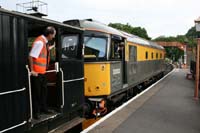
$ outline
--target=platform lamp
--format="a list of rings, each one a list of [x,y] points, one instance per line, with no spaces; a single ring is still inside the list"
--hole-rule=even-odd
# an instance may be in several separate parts
[[[196,78],[195,85],[194,97],[197,101],[199,98],[199,64],[200,58],[199,60],[200,52],[200,36],[197,36],[197,45],[196,60],[196,76],[195,80]],[[200,32],[200,16],[199,18],[195,20],[195,27],[197,32]]]

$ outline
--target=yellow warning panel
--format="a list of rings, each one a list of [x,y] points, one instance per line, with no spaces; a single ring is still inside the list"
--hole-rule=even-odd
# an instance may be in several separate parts
[[[85,92],[84,90],[85,96],[95,96],[110,95],[111,91],[111,87],[110,70],[110,63],[108,62],[93,62],[91,63],[85,63],[84,66],[84,76],[85,80],[84,85]]]

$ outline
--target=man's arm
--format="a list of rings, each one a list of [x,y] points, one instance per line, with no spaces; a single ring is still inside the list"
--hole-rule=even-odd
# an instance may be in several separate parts
[[[40,41],[36,42],[35,42],[34,46],[32,48],[29,54],[29,63],[31,71],[31,74],[34,76],[38,76],[38,73],[33,70],[33,58],[38,58],[40,53],[41,53],[41,51],[43,47],[43,43]]]
[[[38,76],[38,73],[33,70],[33,57],[29,56],[29,62],[31,73],[31,75],[36,76]]]

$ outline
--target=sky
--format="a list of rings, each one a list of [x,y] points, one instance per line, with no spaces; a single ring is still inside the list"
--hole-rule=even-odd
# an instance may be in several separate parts
[[[128,23],[136,28],[137,26],[144,27],[147,31],[148,35],[153,38],[161,36],[171,36],[182,35],[186,33],[194,24],[194,20],[200,16],[200,0],[97,0],[52,0],[41,0],[44,2],[48,3],[48,18],[59,21],[61,22],[65,20],[76,19],[82,19],[91,18],[99,21],[106,24],[113,23],[121,23],[125,24]],[[19,3],[28,2],[32,0],[0,0],[0,5],[4,8],[11,10],[16,10],[16,4]]]

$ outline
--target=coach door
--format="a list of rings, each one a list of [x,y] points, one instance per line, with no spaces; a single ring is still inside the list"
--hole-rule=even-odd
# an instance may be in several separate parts
[[[73,110],[77,110],[83,103],[83,98],[84,94],[83,90],[83,83],[84,79],[83,74],[83,62],[82,49],[80,35],[78,34],[65,34],[67,35],[62,35],[61,40],[61,63],[60,61],[61,66],[60,70],[62,79],[61,78],[62,84],[62,92],[63,96],[62,101],[62,106],[64,110],[65,114],[66,112],[70,112]]]
[[[28,92],[28,77],[26,67],[27,62],[26,58],[27,52],[26,54],[27,49],[25,33],[26,33],[26,22],[21,18],[13,17],[12,15],[8,15],[1,12],[0,13],[0,69],[0,124],[0,131],[1,133],[9,131],[16,132],[23,132],[24,125],[29,121],[27,121],[30,117],[28,114],[29,110],[28,107],[29,103],[28,102],[29,100],[27,96]]]

